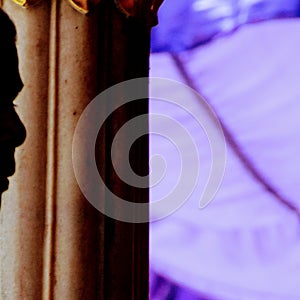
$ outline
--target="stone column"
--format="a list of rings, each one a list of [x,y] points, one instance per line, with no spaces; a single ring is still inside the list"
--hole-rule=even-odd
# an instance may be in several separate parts
[[[4,0],[3,7],[16,24],[18,35],[17,43],[20,60],[20,70],[25,86],[17,101],[18,109],[28,133],[25,144],[17,150],[17,171],[11,182],[10,190],[4,195],[1,213],[1,299],[147,299],[148,295],[148,224],[131,224],[108,218],[96,210],[84,197],[77,184],[72,164],[72,140],[76,124],[84,108],[97,94],[114,84],[132,78],[148,76],[148,67],[150,32],[149,19],[145,23],[141,17],[126,16],[111,0],[105,0],[86,15],[79,13],[65,0],[42,1],[25,9],[10,0]],[[146,98],[134,106],[128,106],[115,113],[106,124],[102,138],[94,149],[99,169],[104,170],[106,180],[113,191],[129,196],[132,202],[148,202],[148,189],[132,189],[121,183],[109,163],[111,142],[119,127],[129,119],[148,111],[148,102]],[[138,140],[132,150],[132,168],[144,176],[148,171],[148,137]],[[103,202],[107,197],[103,192]],[[119,148],[121,157],[123,149]],[[146,121],[143,126],[148,126]]]

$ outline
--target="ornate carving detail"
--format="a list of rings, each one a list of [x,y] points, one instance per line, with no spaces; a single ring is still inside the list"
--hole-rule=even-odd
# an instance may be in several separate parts
[[[102,1],[100,0],[68,0],[74,9],[75,9],[81,13],[86,14],[90,12],[92,8],[99,4]]]
[[[146,0],[115,0],[115,2],[118,8],[128,17],[136,17],[143,20],[148,24],[152,26],[157,24],[157,12],[159,8],[163,1],[164,0],[150,0],[152,1]]]
[[[21,6],[25,7],[34,6],[38,4],[41,0],[12,0],[12,1]]]

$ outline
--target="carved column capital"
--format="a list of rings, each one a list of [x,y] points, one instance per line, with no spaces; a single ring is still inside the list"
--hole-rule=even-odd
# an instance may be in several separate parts
[[[72,7],[76,9],[78,11],[84,14],[86,14],[88,13],[96,6],[102,1],[100,0],[68,0]]]
[[[12,1],[21,6],[26,7],[33,6],[39,3],[42,0],[12,0]]]
[[[159,8],[163,1],[164,0],[150,0],[152,1],[144,0],[114,0],[119,10],[123,13],[128,17],[133,17],[141,20],[149,26],[153,26],[157,24],[157,12]],[[68,0],[72,7],[81,13],[86,14],[92,11],[94,7],[95,7],[103,0]],[[36,5],[43,0],[11,0],[22,7],[30,7]]]
[[[149,1],[139,0],[115,0],[115,2],[118,8],[128,17],[135,17],[139,19],[144,20],[148,25],[153,26],[157,24],[157,12],[159,8],[163,1],[164,0],[153,0]]]

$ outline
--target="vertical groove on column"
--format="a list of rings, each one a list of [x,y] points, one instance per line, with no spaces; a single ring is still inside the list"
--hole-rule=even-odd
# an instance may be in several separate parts
[[[105,242],[103,246],[103,270],[104,284],[100,299],[108,299],[112,300],[125,299],[131,300],[148,299],[148,224],[130,224],[104,217],[104,236]],[[100,84],[102,91],[115,84],[132,78],[147,77],[149,66],[148,62],[149,56],[150,28],[146,27],[144,23],[133,18],[127,18],[120,13],[112,1],[104,1],[102,6],[101,15],[99,21],[100,26],[99,55]],[[111,157],[110,148],[115,135],[125,123],[137,116],[148,112],[148,99],[144,99],[133,105],[132,103],[117,111],[105,123],[103,142],[99,140],[96,148],[101,155],[96,157],[99,170],[103,169],[103,164],[106,164],[103,173],[107,186],[115,194],[136,203],[143,203],[149,200],[148,189],[136,189],[126,185],[116,176],[112,165],[110,165]],[[136,158],[132,162],[132,168],[139,174],[148,174],[148,137],[137,143],[131,150],[132,156]],[[119,150],[120,157],[129,158],[121,146]],[[114,208],[116,214],[123,215],[117,204]],[[144,122],[143,126],[148,129],[148,123]],[[138,88],[147,90],[147,85]],[[132,214],[138,214],[139,210],[134,210]],[[116,105],[120,99],[113,99]],[[110,201],[107,196],[103,201]],[[127,132],[128,136],[133,133]]]
[[[58,98],[57,94],[58,70],[58,2],[57,0],[52,0],[51,5],[50,28],[49,55],[49,88],[48,111],[47,153],[47,171],[46,194],[45,235],[43,282],[43,300],[48,300],[53,299],[54,269],[55,243],[55,228],[56,222],[55,218],[56,184],[57,154],[57,128]]]

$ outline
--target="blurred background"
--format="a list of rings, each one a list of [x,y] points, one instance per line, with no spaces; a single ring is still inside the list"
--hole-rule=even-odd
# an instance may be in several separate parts
[[[300,150],[300,87],[299,83],[300,73],[300,37],[300,0],[184,0],[179,1],[165,0],[159,12],[159,25],[154,28],[152,33],[151,76],[173,79],[188,85],[199,93],[200,97],[187,93],[190,114],[173,104],[150,100],[150,113],[168,115],[184,126],[191,136],[198,150],[200,171],[197,184],[184,205],[171,215],[151,224],[150,254],[151,274],[151,300],[183,300],[210,299],[215,300],[300,299],[300,222],[300,161],[298,157]],[[226,140],[227,156],[226,167],[222,183],[212,202],[203,209],[199,209],[199,200],[209,176],[212,159],[209,141],[203,129],[194,122],[192,115],[203,109],[208,103],[220,122]],[[155,201],[168,193],[180,179],[179,157],[174,145],[159,135],[150,135],[150,155],[159,154],[166,157],[167,164],[165,178],[151,189],[151,200]],[[160,93],[170,98],[178,92],[161,85]],[[172,132],[167,122],[161,121],[154,125]],[[210,129],[214,130],[214,122],[208,122]],[[190,159],[191,169],[195,162]],[[207,113],[207,120],[211,119],[211,115]],[[178,148],[188,153],[185,148]]]

